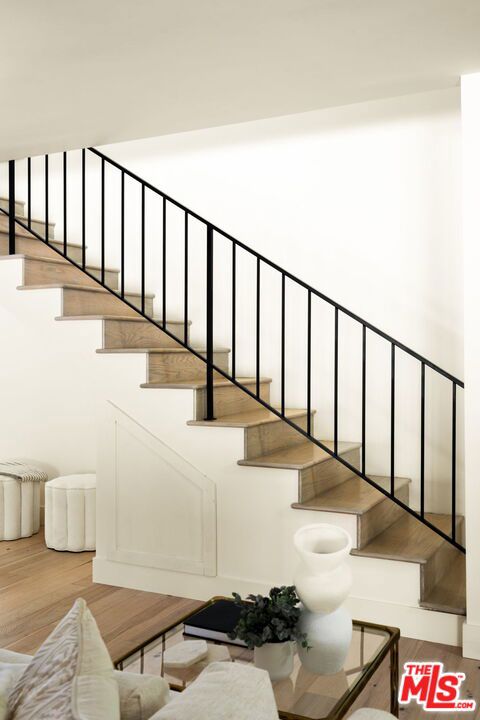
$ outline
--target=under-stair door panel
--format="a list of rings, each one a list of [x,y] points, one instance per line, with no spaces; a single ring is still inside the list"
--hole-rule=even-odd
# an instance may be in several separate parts
[[[102,494],[101,502],[111,508],[106,551],[108,559],[142,566],[210,576],[216,575],[216,499],[215,484],[142,426],[110,403],[105,432],[106,445],[102,448],[99,466],[99,490]]]

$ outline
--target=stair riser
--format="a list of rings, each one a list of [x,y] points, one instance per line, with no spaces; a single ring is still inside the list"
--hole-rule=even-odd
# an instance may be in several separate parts
[[[15,215],[23,217],[24,213],[25,203],[20,201],[15,201]],[[0,208],[8,212],[9,208],[9,202],[8,198],[0,198]]]
[[[31,220],[31,229],[43,238],[45,230],[45,223],[43,222]],[[0,232],[4,232],[8,233],[9,219],[6,215],[0,212]],[[16,235],[21,236],[29,235],[29,231],[17,222],[15,225],[16,229]],[[54,239],[54,234],[55,224],[49,223],[49,239]],[[20,218],[25,225],[27,224],[27,219],[23,218]]]
[[[333,458],[304,469],[299,472],[299,502],[303,503],[307,502],[323,492],[340,484],[352,477],[352,472],[342,464]],[[360,463],[360,451],[358,448],[342,454],[342,457],[353,466],[359,467]]]
[[[48,245],[26,233],[24,237],[17,235],[16,240],[16,253],[32,256],[59,258],[59,256],[49,245],[59,250],[63,253],[63,244],[52,242]],[[82,248],[68,245],[67,248],[67,254],[69,258],[78,263],[82,262]],[[4,233],[0,233],[0,255],[8,254],[8,236]]]
[[[226,386],[217,387],[214,391],[214,413],[216,417],[259,409],[260,404],[235,385],[231,384]],[[195,419],[200,420],[204,419],[206,415],[206,389],[203,388],[196,391],[195,410]],[[260,383],[260,396],[264,401],[269,402],[270,398],[270,383]],[[255,384],[247,386],[251,391],[255,393]]]
[[[305,437],[288,424],[282,421],[278,421],[263,424],[245,429],[245,446],[244,455],[245,459],[252,459],[280,449],[290,447],[305,442]],[[305,431],[307,427],[307,414],[291,419]],[[312,415],[312,433],[313,431],[313,413]]]
[[[137,316],[137,312],[112,294],[106,292],[102,293],[71,289],[64,289],[63,294],[63,316],[88,315],[106,315]],[[146,314],[153,314],[153,299],[146,298]],[[139,298],[126,295],[126,299],[135,305],[139,305]]]
[[[147,321],[143,322],[134,322],[118,320],[106,320],[104,323],[104,340],[103,345],[104,349],[125,348],[160,348],[179,347],[179,343],[158,328]],[[175,324],[169,324],[167,321],[167,330],[183,340],[184,334],[184,330],[183,325]],[[189,325],[187,331],[189,333]]]
[[[384,496],[384,499],[368,511],[363,514],[358,516],[357,523],[357,548],[361,549],[371,540],[389,527],[401,517],[405,511],[388,498]],[[409,495],[409,486],[405,485],[396,491],[396,497],[401,501],[408,505]]]
[[[67,263],[51,263],[40,260],[24,260],[24,285],[38,285],[44,283],[72,283],[87,286],[98,287],[98,283],[80,270],[73,266]],[[118,272],[105,271],[105,281],[107,285],[113,289],[117,289],[118,285]],[[100,278],[101,272],[100,270],[89,269],[89,272]]]
[[[457,556],[460,551],[445,540],[436,551],[421,568],[421,583],[420,600],[425,599],[432,589],[448,570],[449,565]],[[461,539],[463,528],[463,519],[462,523],[457,526],[457,536]]]
[[[186,352],[184,353],[173,352],[171,353],[152,353],[148,355],[148,382],[157,383],[177,383],[190,380],[204,380],[206,373],[206,364],[194,355]],[[220,368],[228,372],[228,352],[214,353],[214,363]],[[221,377],[219,373],[214,373],[214,377]]]

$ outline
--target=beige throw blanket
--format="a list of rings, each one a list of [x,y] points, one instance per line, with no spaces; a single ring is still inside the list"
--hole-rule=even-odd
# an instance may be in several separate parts
[[[23,482],[39,482],[48,480],[48,475],[43,471],[30,465],[20,462],[12,460],[13,461],[6,461],[0,462],[0,476],[7,476]]]

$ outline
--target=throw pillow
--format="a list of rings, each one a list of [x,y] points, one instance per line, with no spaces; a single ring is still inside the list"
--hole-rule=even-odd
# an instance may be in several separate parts
[[[228,718],[239,720],[278,720],[278,713],[272,687],[268,673],[252,666],[239,663],[215,662],[208,666],[186,690],[175,695],[172,700],[155,714],[150,720],[224,720]]]
[[[119,686],[121,720],[149,720],[155,712],[164,706],[170,699],[169,685],[164,678],[146,674],[138,674],[125,671],[115,671],[115,678]]]
[[[114,678],[113,666],[94,619],[83,599],[78,599],[72,608],[42,645],[16,684],[9,698],[8,705],[11,720],[120,720],[118,687]]]

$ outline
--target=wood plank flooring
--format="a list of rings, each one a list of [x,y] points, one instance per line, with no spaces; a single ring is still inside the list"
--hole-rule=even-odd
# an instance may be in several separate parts
[[[45,548],[43,533],[30,538],[9,542],[0,542],[0,646],[32,655],[71,606],[77,597],[84,597],[96,619],[103,637],[114,661],[134,647],[200,604],[193,600],[92,583],[92,553],[61,553]]]
[[[94,553],[58,553],[45,547],[42,532],[30,538],[11,542],[0,542],[0,646],[27,653],[34,653],[78,596],[85,598],[94,615],[113,659],[116,660],[137,645],[200,604],[193,600],[93,583],[91,577],[91,561]],[[400,644],[400,668],[408,660],[419,661],[438,660],[444,662],[446,670],[466,672],[466,678],[462,688],[462,696],[473,698],[480,704],[480,661],[462,659],[460,648],[402,638]],[[377,673],[374,680],[363,692],[350,712],[362,707],[372,707],[389,710],[389,665],[387,659]],[[447,713],[425,713],[415,705],[400,709],[400,717],[404,720],[453,720],[454,715]],[[480,718],[480,710],[465,715],[471,720]]]

